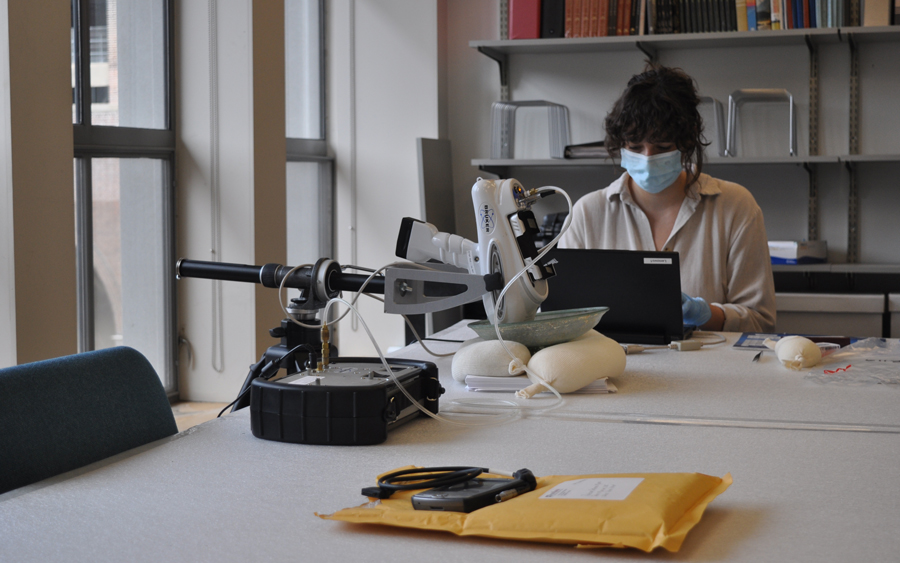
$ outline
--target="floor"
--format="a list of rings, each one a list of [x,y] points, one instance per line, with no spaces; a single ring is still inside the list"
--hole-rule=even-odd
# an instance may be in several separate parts
[[[228,403],[198,402],[180,402],[172,405],[173,414],[174,414],[178,430],[180,432],[207,421],[214,419]]]

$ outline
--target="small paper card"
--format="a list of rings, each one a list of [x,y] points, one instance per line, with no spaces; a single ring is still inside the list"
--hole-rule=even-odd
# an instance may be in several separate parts
[[[560,483],[541,495],[540,499],[572,499],[595,500],[625,500],[632,491],[642,482],[644,478],[584,478]]]

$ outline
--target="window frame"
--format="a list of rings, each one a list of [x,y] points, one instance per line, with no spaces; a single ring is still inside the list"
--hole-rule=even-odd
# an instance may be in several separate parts
[[[319,217],[328,219],[319,224],[318,250],[321,257],[334,257],[334,245],[334,157],[328,155],[327,142],[326,49],[326,0],[318,0],[319,53],[319,138],[315,139],[291,137],[286,137],[286,162],[311,162],[318,163],[319,185]]]
[[[163,248],[165,269],[163,279],[168,280],[163,289],[165,308],[165,373],[159,374],[169,397],[177,397],[177,322],[175,292],[175,154],[176,144],[175,129],[174,38],[174,0],[163,0],[164,16],[164,31],[165,129],[155,129],[93,125],[91,113],[90,60],[90,0],[72,0],[71,5],[77,47],[74,59],[76,78],[75,83],[76,121],[73,125],[75,176],[77,272],[78,350],[84,352],[94,349],[93,234],[92,201],[92,158],[148,158],[163,161],[165,185],[161,186],[164,205],[164,233]]]

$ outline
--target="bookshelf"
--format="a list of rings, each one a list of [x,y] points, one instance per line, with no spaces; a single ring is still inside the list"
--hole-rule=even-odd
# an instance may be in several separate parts
[[[900,26],[882,26],[878,27],[856,27],[720,32],[675,34],[615,36],[599,37],[516,40],[474,40],[469,42],[469,46],[487,54],[507,55],[520,54],[561,54],[631,50],[644,46],[655,50],[697,48],[773,46],[806,44],[808,40],[816,44],[832,44],[846,41],[849,34],[858,42],[900,42]]]
[[[667,49],[710,49],[722,47],[753,47],[803,45],[814,46],[852,41],[859,43],[900,41],[900,26],[883,26],[879,27],[855,27],[695,33],[547,39],[470,41],[469,45],[499,63],[502,87],[508,87],[508,67],[510,55],[592,53],[640,50],[651,58],[656,58],[658,52]]]
[[[744,170],[744,176],[763,168],[772,174],[789,168],[806,170],[807,178],[807,230],[804,237],[814,241],[820,236],[819,189],[822,180],[833,183],[838,175],[846,185],[845,228],[846,244],[845,259],[848,266],[860,262],[861,230],[860,171],[886,165],[893,166],[888,176],[900,173],[900,144],[892,130],[892,118],[883,121],[877,116],[878,108],[866,107],[861,95],[872,82],[880,91],[876,106],[893,103],[885,91],[900,90],[900,76],[876,75],[860,66],[860,51],[871,45],[890,51],[900,44],[900,26],[852,27],[678,34],[518,40],[477,40],[468,42],[470,47],[499,63],[502,100],[510,100],[510,68],[514,65],[524,68],[515,74],[513,88],[520,86],[529,70],[529,61],[551,58],[574,74],[579,73],[590,55],[634,60],[634,54],[656,60],[671,53],[709,53],[718,50],[741,50],[751,54],[767,48],[785,47],[808,53],[806,60],[794,59],[792,70],[796,75],[808,75],[808,92],[804,92],[804,132],[808,143],[797,156],[749,156],[723,157],[707,155],[705,166],[715,175],[721,170]],[[521,179],[531,174],[543,178],[555,173],[571,174],[581,170],[608,170],[603,175],[610,176],[616,165],[608,159],[507,159],[503,160],[475,158],[470,163],[486,172],[507,177],[514,173]],[[881,128],[876,141],[866,142],[869,153],[860,154],[860,127]],[[834,142],[834,122],[841,120],[847,131],[843,149]],[[820,76],[823,72],[831,80],[829,90],[821,92]],[[820,143],[820,130],[832,136],[831,141]],[[873,271],[871,266],[861,266],[847,273]],[[826,53],[826,67],[819,67],[820,50]],[[890,262],[900,264],[900,251],[891,255]],[[835,93],[835,83],[842,83],[847,90]],[[828,124],[819,124],[822,112],[827,112]],[[824,220],[834,225],[835,219],[832,212]],[[835,67],[840,66],[840,78],[835,80]],[[842,105],[839,112],[834,111],[836,103]],[[893,183],[879,179],[879,185]],[[539,70],[546,73],[546,62]],[[590,139],[577,139],[572,142],[584,142]]]

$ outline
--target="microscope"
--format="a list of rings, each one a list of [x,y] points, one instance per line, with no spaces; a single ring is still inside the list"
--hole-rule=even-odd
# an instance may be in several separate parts
[[[439,311],[482,299],[489,319],[498,324],[531,321],[548,293],[546,280],[555,274],[554,266],[537,264],[538,251],[535,242],[541,233],[530,206],[555,190],[527,190],[516,179],[494,180],[479,179],[471,190],[478,228],[478,242],[437,230],[432,224],[411,218],[402,219],[396,247],[397,257],[407,260],[385,267],[383,277],[346,273],[336,261],[322,257],[313,265],[292,268],[278,264],[258,266],[180,259],[175,268],[178,278],[198,278],[255,283],[271,288],[292,287],[301,292],[286,308],[290,316],[269,331],[280,343],[269,347],[257,363],[252,365],[232,411],[251,406],[251,427],[256,437],[296,443],[335,444],[367,444],[384,442],[388,431],[419,415],[438,412],[438,399],[442,392],[435,365],[429,362],[389,359],[390,370],[376,358],[343,358],[330,345],[330,329],[320,316],[327,303],[345,291],[384,294],[385,312],[406,315]],[[274,379],[281,367],[288,375]]]

